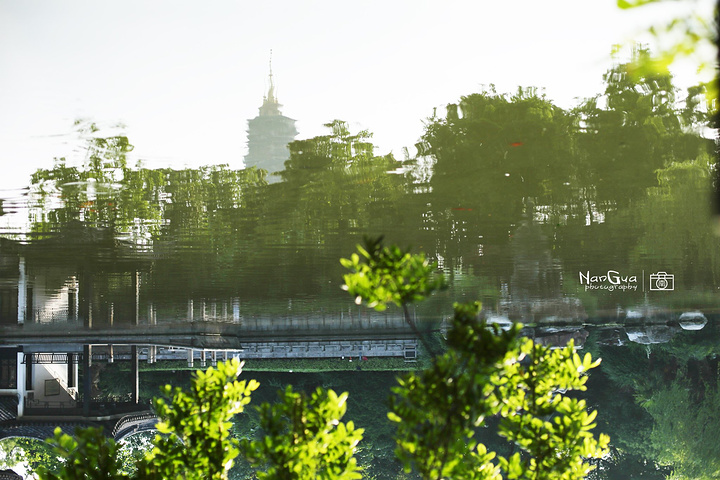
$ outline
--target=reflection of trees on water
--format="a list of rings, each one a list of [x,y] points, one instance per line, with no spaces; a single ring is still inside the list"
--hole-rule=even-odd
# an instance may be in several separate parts
[[[452,271],[457,265],[503,279],[509,277],[509,238],[523,221],[525,203],[529,197],[537,205],[531,214],[542,223],[542,235],[546,236],[554,259],[562,263],[565,280],[565,293],[572,291],[578,271],[618,269],[657,271],[659,267],[676,270],[679,289],[716,284],[718,247],[705,217],[710,173],[712,142],[692,132],[699,130],[694,116],[672,103],[676,93],[669,76],[651,75],[633,81],[624,65],[619,65],[606,74],[606,91],[569,112],[562,111],[531,89],[521,90],[514,96],[499,95],[492,90],[463,97],[459,104],[449,109],[445,118],[432,117],[420,146],[421,152],[435,159],[425,215],[430,221],[438,254]],[[585,297],[586,308],[614,310],[617,303],[633,304],[633,294]]]
[[[511,243],[513,254],[513,270],[507,295],[500,301],[500,311],[515,321],[534,324],[577,324],[587,319],[587,315],[579,299],[563,291],[562,266],[559,260],[553,258],[547,237],[543,234],[541,226],[529,217],[534,209],[530,203],[528,209],[529,213],[512,235]]]
[[[131,259],[147,251],[153,258],[153,273],[147,276],[148,287],[158,297],[222,298],[233,297],[242,300],[277,299],[281,310],[289,300],[300,306],[304,297],[322,302],[324,297],[345,299],[339,288],[341,269],[337,260],[354,247],[361,233],[377,228],[377,221],[385,217],[388,228],[395,223],[392,206],[403,192],[403,176],[386,174],[397,166],[392,157],[374,157],[367,133],[351,135],[343,122],[331,123],[332,135],[294,144],[282,184],[266,185],[262,169],[232,170],[226,167],[205,167],[195,170],[127,169],[122,152],[128,149],[127,139],[104,142],[119,148],[98,170],[91,162],[83,168],[68,168],[61,158],[52,170],[38,171],[34,177],[34,190],[43,208],[54,200],[60,207],[34,209],[33,238],[66,237],[77,221],[83,221],[86,236],[97,230],[134,246],[138,252],[109,250],[107,254]],[[88,186],[106,185],[119,179],[118,187],[100,194]],[[94,139],[88,149],[95,152]]]
[[[538,296],[555,295],[559,288],[558,267],[563,273],[562,295],[572,292],[578,270],[674,268],[678,289],[713,288],[720,277],[720,252],[703,217],[705,183],[709,183],[711,142],[699,136],[698,113],[676,103],[677,92],[669,75],[651,74],[635,79],[621,63],[606,73],[606,91],[571,110],[560,109],[531,87],[510,96],[491,89],[463,97],[457,105],[450,105],[444,117],[435,115],[428,119],[417,159],[404,162],[375,154],[369,131],[352,132],[344,121],[328,123],[328,134],[291,143],[281,182],[267,185],[265,170],[235,170],[227,166],[183,170],[128,168],[127,157],[132,148],[127,136],[101,137],[95,126],[78,124],[86,139],[86,158],[83,167],[71,167],[61,158],[52,169],[38,171],[32,178],[38,207],[33,214],[33,235],[40,239],[67,229],[75,221],[107,229],[116,237],[152,252],[157,258],[149,280],[158,296],[235,297],[246,303],[259,298],[284,303],[341,299],[338,259],[352,250],[363,234],[386,234],[389,241],[418,248],[437,258],[451,278],[474,277],[498,302],[503,284],[515,283],[516,297],[524,296],[517,248],[511,240],[523,231],[524,214],[537,221],[536,237],[553,259],[529,259],[525,262],[556,262],[551,278],[543,279]],[[620,297],[632,300],[632,293],[596,295],[586,308],[615,309]],[[696,92],[689,95],[686,105],[693,105]],[[528,200],[535,204],[526,212]]]
[[[601,337],[593,333],[589,342],[594,353],[603,357],[601,373],[591,376],[588,393],[597,400],[599,427],[614,432],[613,443],[617,448],[608,462],[638,472],[646,471],[639,465],[643,457],[657,465],[659,470],[678,478],[713,478],[717,475],[719,452],[717,443],[713,438],[720,429],[717,416],[719,387],[718,342],[719,331],[716,317],[711,317],[701,331],[685,331],[664,343],[648,344],[629,343],[621,347],[605,345],[592,341]]]
[[[519,227],[514,231],[512,240],[513,254],[513,274],[511,280],[511,291],[518,300],[528,300],[532,298],[553,298],[562,296],[562,281],[561,276],[562,268],[558,261],[552,258],[548,243],[547,238],[542,232],[542,227],[530,219],[525,219]]]
[[[337,260],[352,251],[363,234],[386,234],[389,241],[421,250],[439,261],[460,297],[481,298],[488,309],[514,319],[585,319],[586,315],[637,325],[592,332],[585,348],[596,348],[606,362],[597,380],[608,392],[617,391],[600,410],[611,412],[606,430],[619,432],[613,467],[640,471],[643,457],[694,477],[713,464],[703,431],[694,436],[677,425],[714,425],[705,413],[716,405],[717,347],[700,342],[679,324],[679,312],[717,305],[715,294],[720,278],[720,249],[705,218],[713,143],[699,135],[703,113],[692,109],[699,92],[690,92],[683,107],[674,101],[680,97],[668,75],[653,74],[634,79],[622,63],[607,72],[604,92],[570,110],[560,109],[532,87],[507,96],[490,89],[467,96],[427,120],[417,158],[400,163],[391,156],[375,155],[369,131],[353,133],[343,121],[332,122],[326,135],[294,142],[279,183],[268,184],[263,170],[219,166],[185,170],[130,168],[126,163],[132,144],[123,135],[103,137],[91,126],[79,125],[88,136],[85,165],[75,168],[63,160],[33,176],[32,230],[28,246],[2,245],[3,252],[21,247],[27,260],[49,265],[42,277],[57,290],[72,288],[49,267],[81,256],[96,258],[70,275],[92,280],[94,289],[73,294],[93,299],[96,318],[108,318],[101,304],[114,304],[116,319],[135,312],[119,313],[134,301],[138,283],[142,284],[142,316],[187,316],[189,302],[241,314],[344,311],[348,302],[339,288],[342,270]],[[587,293],[577,287],[577,272],[613,269],[654,272],[665,269],[675,275],[676,292],[644,298],[641,292]],[[632,316],[649,305],[666,308],[667,314]],[[635,415],[655,420],[655,431],[633,421]],[[661,449],[685,453],[683,459],[660,455]],[[710,340],[718,337],[711,322],[702,332]],[[110,267],[125,262],[125,274]],[[13,287],[2,284],[3,295]]]

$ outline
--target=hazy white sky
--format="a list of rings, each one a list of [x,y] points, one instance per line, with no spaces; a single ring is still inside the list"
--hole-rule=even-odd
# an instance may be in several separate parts
[[[602,91],[602,75],[609,66],[611,45],[636,39],[660,9],[619,11],[614,0],[478,0],[260,1],[224,0],[0,0],[0,189],[24,186],[35,168],[50,167],[54,156],[68,156],[72,148],[72,122],[80,116],[106,125],[122,122],[135,149],[134,160],[143,159],[149,166],[194,166],[218,162],[240,167],[246,150],[246,120],[255,116],[267,86],[268,58],[271,48],[277,90],[284,114],[298,120],[299,138],[325,133],[322,124],[336,118],[347,120],[354,127],[372,130],[380,154],[392,150],[400,158],[402,146],[412,146],[422,132],[422,122],[434,109],[480,89],[483,84],[495,83],[499,91],[514,91],[518,85],[544,87],[548,97],[565,108],[574,105],[577,97],[591,96]]]

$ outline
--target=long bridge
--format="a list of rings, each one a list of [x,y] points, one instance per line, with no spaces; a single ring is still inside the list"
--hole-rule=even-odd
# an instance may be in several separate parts
[[[101,322],[80,321],[69,316],[48,322],[27,322],[23,324],[0,326],[0,345],[32,345],[52,351],[66,351],[67,345],[150,345],[205,350],[246,350],[253,358],[262,358],[262,353],[266,353],[268,358],[277,358],[284,350],[287,357],[306,356],[330,357],[334,352],[341,355],[350,346],[365,346],[365,350],[377,351],[377,355],[394,356],[393,350],[386,347],[398,342],[405,344],[416,341],[417,337],[402,315],[360,310],[341,312],[334,315],[320,314],[237,317],[214,317],[198,321],[192,318],[176,318],[160,319],[151,312],[144,321],[133,320],[122,322],[112,318]],[[424,325],[420,322],[420,330],[429,331],[438,327],[436,323]]]

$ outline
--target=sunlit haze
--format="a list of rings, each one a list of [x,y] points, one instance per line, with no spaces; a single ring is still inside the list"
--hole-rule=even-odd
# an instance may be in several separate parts
[[[412,147],[422,132],[423,121],[433,110],[493,83],[499,91],[513,92],[518,85],[542,87],[549,98],[564,108],[573,106],[578,98],[594,95],[602,91],[602,75],[611,64],[611,46],[638,40],[652,20],[668,13],[665,5],[641,11],[620,11],[613,1],[506,1],[502,2],[436,1],[301,2],[175,1],[68,1],[4,0],[0,5],[0,160],[3,166],[0,188],[16,188],[26,185],[32,170],[51,166],[53,157],[71,156],[73,120],[87,117],[103,127],[121,123],[135,148],[132,161],[143,160],[147,166],[189,166],[224,163],[240,168],[246,149],[247,119],[256,116],[268,83],[268,62],[272,49],[272,67],[283,114],[297,120],[300,139],[324,133],[322,125],[334,119],[347,120],[354,129],[370,129],[381,154],[392,150],[398,158],[404,146]]]

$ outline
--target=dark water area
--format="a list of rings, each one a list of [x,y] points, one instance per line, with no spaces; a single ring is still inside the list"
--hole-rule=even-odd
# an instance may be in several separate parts
[[[224,165],[181,170],[127,165],[133,139],[81,126],[85,162],[78,166],[58,158],[37,169],[24,190],[0,198],[0,395],[3,399],[0,437],[33,436],[32,420],[53,418],[63,425],[93,421],[109,422],[120,437],[150,425],[142,415],[157,383],[186,382],[191,369],[236,356],[276,373],[257,373],[275,387],[299,378],[299,384],[351,390],[350,415],[374,425],[362,460],[380,479],[403,477],[392,457],[392,435],[383,406],[396,372],[426,365],[428,355],[396,309],[378,313],[356,305],[341,288],[345,271],[338,259],[350,256],[366,235],[384,235],[386,241],[426,254],[448,280],[449,288],[411,309],[423,334],[442,344],[453,302],[481,300],[487,321],[503,325],[522,321],[525,334],[546,345],[561,346],[569,341],[603,359],[584,395],[599,412],[598,429],[612,436],[612,454],[599,462],[593,478],[662,478],[672,473],[694,479],[717,474],[718,388],[720,245],[709,206],[715,143],[701,135],[701,112],[689,112],[670,101],[675,94],[669,77],[631,80],[619,65],[601,98],[584,102],[572,110],[562,110],[529,88],[511,96],[488,91],[472,94],[447,107],[447,115],[430,117],[413,159],[376,155],[368,132],[351,132],[344,121],[328,124],[328,135],[290,142],[282,167],[261,164],[240,170]]]

